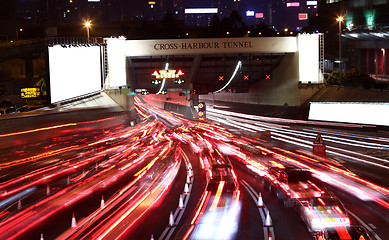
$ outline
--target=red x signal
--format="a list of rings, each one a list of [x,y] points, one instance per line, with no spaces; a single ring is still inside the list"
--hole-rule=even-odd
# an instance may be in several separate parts
[[[268,75],[266,75],[266,79],[270,79],[270,74]]]
[[[244,75],[244,80],[249,80],[249,75]]]
[[[219,76],[219,81],[223,81],[224,80],[224,76]]]
[[[228,92],[232,92],[232,89],[228,89]]]

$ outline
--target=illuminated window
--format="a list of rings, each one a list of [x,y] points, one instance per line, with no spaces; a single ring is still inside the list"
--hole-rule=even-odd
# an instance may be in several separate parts
[[[298,18],[300,20],[307,20],[308,18],[308,14],[306,13],[299,13]]]
[[[256,13],[255,16],[255,18],[260,19],[258,18],[263,18],[264,16],[264,14],[262,13]]]
[[[287,7],[299,7],[300,5],[300,3],[298,2],[288,2],[287,5]]]

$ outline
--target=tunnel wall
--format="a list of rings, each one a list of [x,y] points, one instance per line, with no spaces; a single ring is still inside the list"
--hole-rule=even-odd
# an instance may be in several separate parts
[[[299,79],[298,62],[299,56],[295,53],[291,53],[285,55],[277,68],[275,69],[271,75],[271,79],[265,79],[258,82],[254,85],[250,87],[250,92],[246,93],[230,93],[222,92],[199,96],[199,100],[208,100],[241,103],[253,104],[274,105],[281,106],[286,104],[290,106],[300,106],[301,103],[300,90],[298,86]]]

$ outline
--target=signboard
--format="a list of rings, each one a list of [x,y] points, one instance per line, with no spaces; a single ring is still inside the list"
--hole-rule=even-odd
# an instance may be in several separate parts
[[[297,42],[295,37],[268,37],[264,38],[220,38],[198,39],[169,39],[147,40],[126,40],[124,50],[126,56],[149,56],[185,54],[185,55],[192,54],[211,54],[248,53],[258,52],[263,53],[289,53],[297,51]]]
[[[155,70],[152,75],[156,77],[156,79],[173,79],[180,78],[180,77],[185,74],[181,71],[183,70],[158,70],[160,71]]]
[[[40,90],[41,89],[36,87],[32,87],[30,88],[21,88],[21,98],[35,98],[40,97],[41,93]]]
[[[326,152],[326,146],[324,141],[320,134],[318,134],[313,143],[313,152],[314,154],[319,155],[325,156]]]

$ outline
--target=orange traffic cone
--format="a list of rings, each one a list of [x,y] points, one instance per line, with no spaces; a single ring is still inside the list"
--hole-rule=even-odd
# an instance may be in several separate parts
[[[267,209],[266,214],[267,212],[264,226],[269,226],[267,227],[272,226],[272,222],[271,218],[269,214],[269,212]]]
[[[179,204],[179,208],[184,208],[183,199],[182,193],[181,195],[180,193]]]
[[[104,200],[103,196],[102,195],[101,201],[100,208],[104,208],[105,203]]]
[[[257,205],[259,207],[263,207],[264,205],[263,206],[263,201],[261,193],[259,193]]]
[[[169,225],[170,227],[174,226],[174,217],[172,213],[172,211],[170,212],[169,221]]]
[[[185,183],[184,192],[184,194],[188,194],[189,192],[189,188],[188,183]]]
[[[74,228],[77,226],[77,225],[74,213],[72,215],[71,227]]]
[[[272,240],[272,235],[271,231],[269,231],[269,235],[268,240]]]
[[[19,211],[22,207],[21,204],[21,200],[19,197],[17,208]]]

